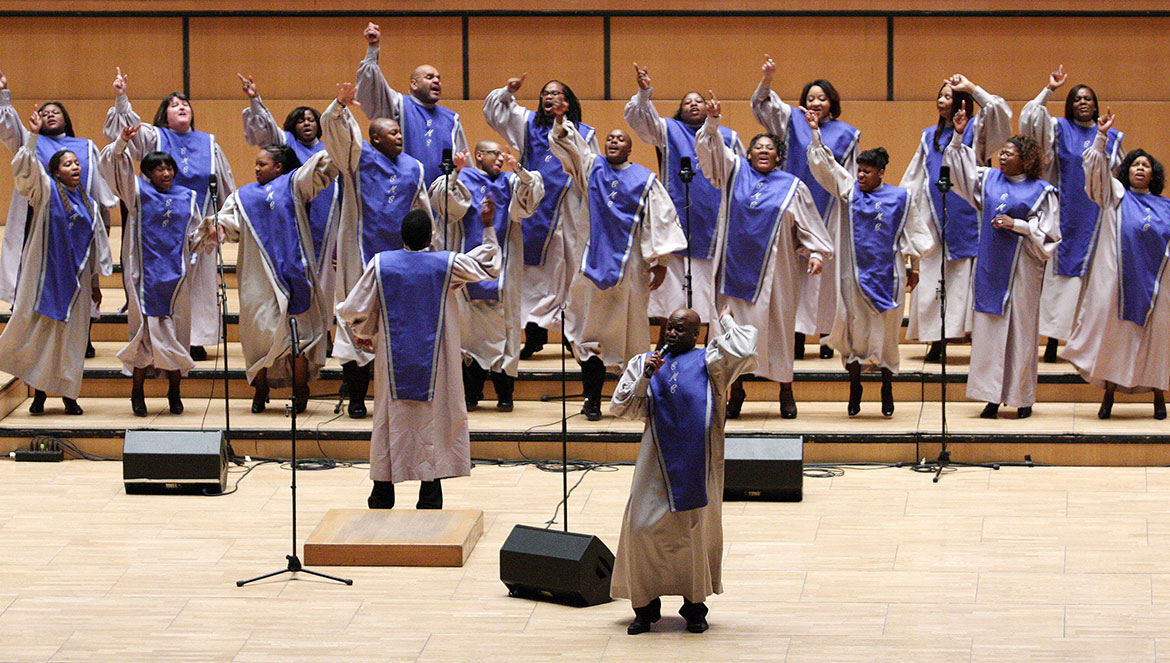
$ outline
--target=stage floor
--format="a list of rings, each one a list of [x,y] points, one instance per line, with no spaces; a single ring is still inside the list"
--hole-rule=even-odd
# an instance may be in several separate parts
[[[498,550],[514,524],[544,525],[559,499],[561,477],[530,466],[476,467],[471,478],[444,482],[447,507],[484,509],[485,534],[463,568],[320,568],[354,579],[352,588],[313,578],[274,579],[237,589],[235,581],[283,568],[289,549],[289,471],[263,464],[242,479],[237,493],[221,497],[129,496],[123,492],[120,463],[73,461],[57,464],[0,462],[0,661],[549,661],[664,661],[971,662],[1033,661],[1151,662],[1170,658],[1170,468],[962,468],[932,485],[931,476],[902,469],[853,470],[833,478],[806,478],[803,504],[731,503],[725,505],[725,593],[709,599],[711,630],[699,636],[684,632],[676,598],[668,598],[654,632],[630,638],[624,631],[632,611],[625,600],[583,609],[509,598],[498,578]],[[614,549],[632,469],[588,472],[569,500],[570,530],[596,534]],[[302,542],[328,509],[363,506],[370,484],[364,468],[297,473]],[[403,484],[398,499],[412,505],[417,484]]]

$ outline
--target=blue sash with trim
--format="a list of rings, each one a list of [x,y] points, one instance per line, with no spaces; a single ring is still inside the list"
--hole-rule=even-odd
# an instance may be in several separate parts
[[[415,158],[405,153],[399,154],[393,161],[364,140],[359,165],[358,188],[362,212],[359,222],[358,234],[362,265],[366,265],[373,256],[383,251],[403,249],[401,233],[402,220],[411,209],[420,187],[423,170],[422,164]]]
[[[712,399],[704,348],[695,348],[681,355],[664,354],[664,363],[651,378],[648,392],[650,428],[658,453],[658,459],[667,488],[667,494],[671,512],[687,511],[708,505],[706,478],[709,452]]]
[[[820,185],[812,174],[807,160],[807,151],[812,139],[811,130],[805,120],[803,111],[793,106],[788,125],[787,152],[784,170],[796,176],[807,185],[819,212],[824,220],[831,207],[834,197]],[[828,120],[819,127],[823,145],[828,147],[838,162],[843,164],[847,155],[855,146],[859,140],[860,130],[840,120]]]
[[[1167,249],[1170,242],[1170,200],[1151,193],[1143,194],[1127,191],[1119,204],[1117,255],[1119,282],[1119,301],[1118,314],[1120,318],[1144,327],[1153,310],[1159,293],[1159,286],[1166,263]]]
[[[664,182],[675,206],[684,229],[688,232],[689,251],[692,258],[712,259],[714,250],[714,238],[722,192],[710,182],[702,172],[695,148],[697,132],[701,125],[693,127],[672,118],[664,118],[667,129],[667,145],[663,155],[666,176]],[[695,176],[690,185],[690,213],[689,222],[686,212],[686,186],[678,176],[682,157],[690,157]],[[718,126],[724,144],[731,148],[738,139],[736,133],[727,127]],[[675,252],[680,255],[687,255],[687,250]]]
[[[427,252],[414,252],[403,249],[383,252],[376,255],[379,292],[383,316],[383,325],[391,398],[400,400],[433,401],[438,359],[445,323],[445,306],[455,254],[449,251]]]
[[[243,212],[242,216],[257,239],[261,254],[278,287],[288,300],[287,314],[294,315],[304,313],[311,305],[313,284],[309,276],[311,259],[304,252],[296,217],[297,200],[292,191],[292,176],[298,169],[284,174],[263,185],[251,183],[242,187],[236,192]]]
[[[560,161],[550,152],[548,136],[551,127],[541,127],[535,123],[536,112],[528,111],[524,152],[521,162],[525,169],[539,172],[543,179],[545,193],[536,210],[532,215],[522,221],[521,228],[524,247],[524,265],[539,266],[544,264],[549,242],[559,222],[558,214],[562,200],[572,183],[571,177],[566,173]],[[591,126],[578,122],[575,127],[587,144],[591,143],[595,131]]]
[[[643,166],[631,163],[626,168],[616,169],[602,156],[597,156],[589,176],[588,197],[590,217],[590,236],[582,260],[581,272],[600,289],[604,290],[618,284],[624,279],[632,251],[639,234],[636,227],[644,212],[645,199],[656,175]]]
[[[974,278],[975,311],[1002,316],[1010,300],[1016,265],[1023,246],[1024,236],[1012,230],[993,228],[991,220],[1002,213],[1014,219],[1027,219],[1039,209],[1047,192],[1054,189],[1050,184],[1040,179],[1012,182],[997,168],[986,168],[984,175],[982,190],[982,217],[980,225],[980,241]]]
[[[979,236],[978,214],[975,208],[951,189],[946,195],[946,251],[947,259],[973,258],[978,254]],[[930,195],[932,221],[940,238],[944,230],[941,225],[942,215],[943,196],[935,185],[938,180],[945,150],[953,137],[954,127],[945,127],[939,139],[940,151],[934,150],[934,138],[938,126],[932,126],[923,131],[922,146],[926,155],[925,164],[927,172],[926,188]],[[963,144],[969,146],[974,144],[974,124],[969,122],[963,136]]]
[[[403,137],[404,152],[418,160],[423,165],[425,182],[429,184],[442,175],[440,167],[443,149],[453,149],[455,130],[459,122],[458,114],[447,108],[437,105],[432,108],[425,107],[409,94],[404,94],[402,98],[402,110],[400,121]]]
[[[783,217],[798,189],[800,181],[796,176],[778,168],[767,174],[758,173],[744,157],[738,157],[737,165],[728,185],[728,213],[720,265],[719,292],[724,295],[736,297],[754,303],[758,299]]]
[[[158,139],[157,149],[171,155],[178,167],[174,180],[175,183],[196,192],[200,212],[207,209],[210,175],[215,174],[215,136],[196,130],[192,130],[184,134],[179,134],[166,127],[156,127]]]
[[[877,312],[883,312],[894,309],[900,304],[903,267],[895,258],[909,210],[909,192],[901,187],[885,184],[873,192],[865,193],[855,184],[849,216],[853,246],[854,276],[863,296]]]
[[[95,212],[84,206],[80,189],[66,192],[72,206],[72,213],[67,216],[56,181],[50,183],[49,212],[46,231],[42,237],[44,256],[40,278],[40,286],[34,309],[37,313],[55,320],[68,322],[71,307],[81,288],[80,278],[89,258],[94,234]],[[38,339],[27,339],[32,343],[36,343]]]
[[[191,219],[197,216],[196,195],[194,191],[173,183],[167,192],[158,191],[146,178],[138,177],[140,216],[139,259],[141,274],[138,296],[142,313],[146,316],[165,317],[173,315],[174,297],[187,272],[187,263],[184,259],[184,249],[187,242],[187,230]]]
[[[459,178],[468,188],[472,195],[472,203],[462,220],[464,236],[462,251],[466,253],[482,244],[483,226],[479,216],[484,200],[490,196],[497,206],[492,220],[502,250],[506,255],[508,244],[507,237],[510,229],[509,212],[512,196],[512,182],[517,176],[510,172],[501,172],[494,181],[480,169],[468,167],[461,170]],[[505,277],[504,270],[501,270],[500,276],[492,280],[468,283],[465,287],[468,297],[473,300],[500,301]]]
[[[81,170],[81,183],[85,190],[92,195],[92,173],[90,159],[92,146],[92,142],[88,139],[72,137],[62,134],[55,136],[48,136],[41,134],[37,138],[36,150],[38,158],[44,166],[47,173],[49,163],[53,155],[62,150],[68,150],[77,156]],[[51,177],[54,173],[48,173]]]
[[[330,185],[319,193],[309,205],[309,218],[315,257],[315,265],[319,270],[327,257],[323,255],[329,236],[334,230],[333,224],[341,203],[341,189],[336,178]],[[310,147],[300,143],[292,132],[285,131],[286,144],[293,149],[301,163],[305,163],[317,153],[325,149],[319,140]]]
[[[1100,207],[1086,195],[1083,162],[1083,153],[1094,141],[1098,132],[1096,126],[1083,127],[1064,118],[1058,118],[1054,144],[1060,179],[1060,215],[1061,241],[1053,258],[1053,271],[1057,275],[1079,277],[1086,273],[1097,239],[1100,226]],[[1112,127],[1108,133],[1106,154],[1113,155],[1123,135]]]

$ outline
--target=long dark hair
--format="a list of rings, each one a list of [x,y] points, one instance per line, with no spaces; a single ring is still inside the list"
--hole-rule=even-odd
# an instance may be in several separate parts
[[[1094,106],[1092,120],[1097,121],[1099,114],[1099,105],[1097,96],[1095,92],[1090,86],[1079,84],[1071,88],[1066,98],[1065,105],[1065,118],[1070,121],[1075,121],[1074,103],[1077,95],[1082,89],[1088,90],[1092,98]]]
[[[840,95],[833,85],[828,81],[824,79],[816,79],[806,84],[801,93],[799,105],[805,107],[809,91],[813,86],[817,86],[821,88],[829,99],[830,103],[830,118],[837,119],[841,113],[841,106]]]
[[[61,162],[66,154],[74,154],[76,159],[76,155],[72,150],[62,149],[53,154],[48,163],[49,173],[53,180],[53,184],[57,188],[65,213],[70,216],[74,213],[74,208],[65,190],[65,186],[56,175]],[[84,186],[78,188],[82,202],[86,209],[92,214],[92,205]]]
[[[563,89],[565,98],[569,105],[565,118],[577,124],[581,122],[582,118],[582,113],[580,103],[576,95],[568,85],[557,79],[553,79],[545,83],[541,90],[543,93],[550,83],[558,83]],[[535,113],[534,122],[538,127],[551,127],[555,121],[555,116],[544,113],[543,103],[539,103]]]
[[[306,111],[312,115],[317,125],[316,133],[315,137],[319,139],[321,136],[321,129],[320,114],[316,109],[306,106],[298,106],[291,111],[287,116],[283,125],[283,129],[294,134],[296,126],[302,119]]]
[[[41,108],[51,105],[56,106],[61,112],[64,119],[64,134],[69,137],[75,137],[74,131],[70,116],[65,107],[61,102],[53,101],[42,103]],[[42,135],[44,130],[42,128]]]
[[[952,104],[951,115],[949,119],[953,122],[953,117],[961,107],[965,110],[968,118],[973,119],[975,103],[973,97],[970,93],[958,91],[952,89]],[[946,147],[939,144],[940,137],[947,125],[947,121],[940,115],[936,128],[933,141],[933,147],[935,152],[940,152]],[[939,91],[940,94],[947,85],[945,84]]]
[[[1149,191],[1156,195],[1160,195],[1164,187],[1165,177],[1163,165],[1149,153],[1140,148],[1129,152],[1118,167],[1117,178],[1128,191],[1131,187],[1129,176],[1129,169],[1137,158],[1144,157],[1150,162],[1152,169]]]
[[[170,128],[167,119],[167,111],[173,99],[177,98],[190,104],[190,98],[185,93],[176,91],[169,94],[162,99],[156,111],[152,124],[158,127]],[[191,111],[191,128],[194,129],[195,125],[194,111],[192,106]]]

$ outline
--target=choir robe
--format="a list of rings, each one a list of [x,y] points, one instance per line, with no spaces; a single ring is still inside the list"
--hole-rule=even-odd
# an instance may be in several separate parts
[[[62,149],[69,149],[77,155],[82,167],[82,182],[88,195],[101,206],[104,223],[109,227],[108,208],[117,204],[118,200],[108,184],[98,171],[99,150],[93,142],[87,139],[68,137],[63,133],[56,136],[41,136],[38,142],[38,153],[45,168],[53,154]],[[3,242],[0,246],[0,300],[15,303],[16,285],[26,233],[25,229],[29,204],[27,199],[15,190],[11,199],[4,230]],[[15,154],[25,142],[28,132],[23,123],[23,118],[11,104],[11,93],[9,89],[0,90],[0,141]],[[90,314],[97,316],[96,304]]]
[[[483,243],[465,255],[439,251],[437,256],[447,256],[445,291],[438,295],[440,301],[428,300],[422,303],[435,306],[439,323],[438,340],[429,348],[422,338],[405,337],[408,342],[403,354],[432,358],[425,366],[430,374],[429,400],[418,400],[416,395],[390,392],[403,386],[391,383],[392,358],[400,357],[387,341],[391,319],[419,317],[419,302],[403,297],[388,297],[383,288],[380,259],[392,253],[406,254],[404,261],[424,254],[429,258],[435,254],[405,250],[384,252],[371,261],[346,299],[336,307],[337,317],[354,337],[372,340],[375,348],[373,424],[370,451],[370,474],[373,481],[432,480],[470,475],[470,444],[462,380],[458,302],[455,292],[466,284],[495,278],[501,269],[500,251],[493,227],[483,231]]]
[[[650,343],[648,325],[649,267],[669,264],[672,254],[686,247],[686,240],[673,204],[657,176],[642,166],[628,162],[613,167],[603,156],[593,153],[570,120],[550,131],[550,149],[563,165],[589,206],[588,223],[577,227],[574,244],[583,248],[578,272],[575,276],[568,303],[577,324],[566,324],[566,335],[573,344],[577,359],[583,362],[597,355],[607,367],[616,369],[634,354],[645,351]],[[611,226],[607,217],[615,213],[631,224],[628,230]],[[595,269],[612,268],[619,261],[620,269],[615,273],[609,270],[604,278]],[[615,212],[600,213],[603,205],[611,206]],[[610,195],[602,195],[602,189],[612,190]],[[592,280],[600,277],[605,287]],[[623,245],[624,254],[616,248]]]
[[[779,382],[791,382],[793,378],[793,344],[797,303],[792,296],[807,268],[807,262],[801,255],[822,260],[826,269],[832,269],[833,244],[807,186],[800,180],[778,168],[766,175],[756,172],[745,158],[737,156],[727,147],[717,129],[718,119],[708,118],[699,133],[696,148],[703,171],[722,192],[717,239],[716,296],[718,306],[728,305],[736,320],[757,328],[762,342],[755,374]],[[757,286],[752,296],[740,291],[741,296],[728,294],[727,284],[728,274],[732,268],[745,266],[746,262],[729,263],[726,257],[730,241],[745,234],[738,217],[741,210],[752,208],[752,186],[745,192],[738,185],[756,181],[764,187],[774,187],[780,192],[761,201],[777,215],[771,219],[771,237],[763,248],[762,264],[751,268],[755,273],[751,276]]]
[[[679,308],[687,307],[686,286],[687,255],[690,259],[692,296],[691,306],[705,323],[716,318],[714,282],[714,262],[715,236],[721,193],[702,172],[695,151],[696,136],[701,125],[691,126],[673,118],[659,116],[651,100],[652,90],[639,90],[625,106],[625,118],[632,130],[643,140],[658,149],[659,175],[673,201],[688,238],[688,248],[678,254],[668,265],[667,277],[662,286],[650,294],[649,316],[664,318]],[[678,174],[682,157],[690,158],[695,175],[690,185],[690,211],[689,222],[686,211],[686,188]],[[725,143],[739,156],[747,156],[737,132],[726,127],[719,127]]]
[[[443,149],[451,149],[453,154],[469,148],[458,113],[437,104],[432,108],[426,108],[411,94],[404,95],[393,89],[386,80],[378,64],[380,46],[368,46],[367,52],[356,73],[356,100],[369,119],[389,118],[398,122],[402,132],[405,153],[419,160],[424,165],[426,182],[432,182],[441,175],[440,165]]]
[[[250,384],[261,370],[266,369],[269,387],[282,388],[293,384],[292,341],[289,318],[296,317],[301,351],[307,357],[310,382],[316,379],[325,360],[327,337],[332,319],[332,302],[322,290],[312,260],[314,254],[310,221],[305,206],[336,179],[337,171],[328,153],[318,152],[300,167],[263,185],[251,183],[233,192],[217,216],[217,221],[224,229],[226,241],[240,243],[237,266],[240,312],[239,328],[247,378]],[[272,207],[268,213],[261,215],[266,197]],[[287,218],[289,208],[296,217]]]
[[[536,112],[517,104],[511,92],[505,87],[494,90],[485,98],[483,112],[487,123],[508,143],[520,153],[519,162],[524,168],[541,173],[546,193],[536,212],[522,223],[525,245],[523,280],[524,285],[521,301],[523,324],[533,323],[545,329],[560,328],[560,310],[567,300],[570,286],[579,266],[580,247],[574,243],[578,228],[588,225],[588,209],[580,188],[573,186],[572,180],[549,149],[548,128],[536,124]],[[594,129],[580,122],[576,128],[593,154],[600,153]]]
[[[831,238],[835,237],[842,221],[840,206],[833,197],[818,184],[809,170],[806,158],[811,133],[799,109],[782,102],[777,92],[760,86],[752,96],[751,105],[754,117],[770,133],[781,138],[781,168],[797,176],[807,186]],[[796,288],[799,300],[794,331],[809,335],[826,334],[831,331],[836,311],[836,292],[832,282],[833,265],[827,262],[821,274],[810,277],[805,270],[798,273]],[[821,123],[822,140],[830,149],[839,163],[849,172],[856,172],[857,147],[860,135],[859,130],[840,120],[831,119]]]
[[[709,595],[723,593],[721,568],[723,539],[721,512],[723,496],[725,403],[727,390],[737,377],[755,369],[757,331],[749,325],[737,325],[730,315],[721,319],[724,335],[713,338],[707,347],[692,350],[705,365],[707,385],[698,380],[676,381],[684,391],[691,386],[696,405],[701,409],[705,390],[706,412],[692,412],[683,422],[694,420],[692,454],[663,452],[659,439],[670,441],[670,436],[656,434],[658,411],[663,410],[660,399],[671,397],[663,390],[650,390],[653,379],[644,377],[645,353],[630,359],[613,395],[609,411],[619,417],[647,421],[641,440],[629,497],[624,513],[611,584],[611,597],[628,599],[638,608],[663,595],[680,595],[692,602],[703,602]],[[706,504],[695,508],[683,508],[694,504],[682,504],[675,471],[688,474],[697,473],[703,478],[699,501]],[[658,372],[671,370],[666,364]],[[675,358],[666,354],[667,363]]]
[[[484,370],[517,376],[522,325],[521,312],[521,290],[523,286],[523,244],[520,226],[523,219],[533,213],[545,194],[541,174],[521,168],[516,173],[501,172],[494,181],[473,165],[461,169],[458,177],[450,179],[448,189],[443,189],[444,178],[438,178],[432,184],[430,195],[433,210],[448,210],[448,250],[469,251],[479,245],[482,232],[480,213],[484,200],[490,195],[496,203],[495,226],[501,249],[501,276],[493,281],[468,285],[458,297],[461,304],[462,351],[465,358],[475,362]]]
[[[346,107],[333,101],[322,115],[322,142],[341,175],[342,187],[342,202],[336,241],[336,280],[334,290],[334,304],[343,301],[362,275],[369,259],[380,251],[402,248],[401,221],[407,212],[420,208],[433,218],[421,167],[417,160],[404,153],[391,160],[365,141],[356,120]],[[332,354],[342,362],[353,361],[366,366],[375,355],[355,346],[346,327],[338,326]],[[442,228],[433,231],[433,244],[436,248],[442,240]],[[363,185],[364,179],[382,188],[373,191]],[[383,194],[394,195],[394,203],[382,203]],[[389,182],[387,174],[393,175],[403,182]],[[363,159],[368,164],[369,173],[363,170]],[[380,212],[372,219],[369,211]],[[366,237],[372,238],[367,247]]]
[[[1076,324],[1061,356],[1071,362],[1086,380],[1099,387],[1110,381],[1122,392],[1170,389],[1170,350],[1167,346],[1170,329],[1170,270],[1165,269],[1167,235],[1170,230],[1170,201],[1151,193],[1138,193],[1126,189],[1111,174],[1112,167],[1105,138],[1099,135],[1084,156],[1083,165],[1088,196],[1102,209],[1103,219],[1097,249],[1093,256]],[[1130,288],[1123,289],[1122,269],[1126,262],[1136,270],[1128,276],[1145,277],[1136,281],[1150,290],[1142,293]],[[1138,238],[1148,251],[1144,267],[1121,240],[1127,236],[1131,240]],[[1124,315],[1129,307],[1136,307],[1137,315]]]
[[[1046,86],[1036,97],[1025,105],[1020,116],[1020,133],[1038,141],[1045,158],[1045,179],[1057,186],[1059,193],[1061,243],[1046,267],[1040,305],[1039,334],[1045,337],[1066,340],[1070,338],[1082,298],[1086,273],[1092,261],[1102,227],[1101,209],[1087,194],[1082,155],[1092,144],[1098,132],[1095,122],[1085,127],[1063,117],[1052,118],[1046,106],[1053,92]],[[1121,144],[1125,134],[1111,127],[1106,150],[1111,168],[1116,168],[1126,154]]]
[[[946,211],[948,219],[947,245],[945,251],[932,251],[919,261],[920,283],[909,295],[907,338],[927,342],[942,340],[939,291],[944,259],[947,307],[945,326],[947,339],[961,339],[971,332],[972,314],[971,289],[973,263],[978,241],[976,229],[975,210],[952,190],[946,194]],[[928,227],[934,246],[940,246],[943,198],[936,186],[944,153],[953,133],[953,127],[944,128],[935,146],[936,124],[923,130],[915,153],[899,185],[927,199],[930,216]],[[1011,134],[1011,109],[1003,99],[976,86],[973,96],[980,108],[964,130],[963,143],[974,148],[979,165],[988,165]]]
[[[203,217],[199,214],[194,191],[173,183],[169,192],[158,192],[147,180],[136,175],[139,166],[130,158],[126,143],[120,138],[101,152],[101,173],[113,187],[128,211],[122,234],[121,258],[123,287],[126,295],[129,342],[118,354],[125,374],[132,375],[135,368],[151,368],[161,371],[179,370],[184,376],[195,364],[189,354],[191,322],[190,297],[188,276],[191,253],[197,249]]]
[[[974,265],[972,347],[966,394],[967,398],[1019,408],[1033,406],[1037,381],[1039,303],[1045,261],[1050,258],[1060,241],[1059,208],[1055,189],[1042,180],[1026,180],[1023,175],[1006,178],[996,169],[978,166],[973,149],[953,139],[944,156],[944,164],[950,167],[956,191],[980,212],[980,255],[1006,240],[1012,232],[1018,234],[1012,261],[991,260],[983,266],[978,256]],[[1026,210],[1020,214],[1009,214],[1015,221],[1013,230],[993,229],[990,222],[994,209],[986,210],[984,198],[988,185],[995,182],[1005,198],[986,203]],[[1043,190],[1038,196],[1019,194],[1033,187]],[[988,300],[994,300],[994,306],[987,306]]]
[[[337,229],[341,208],[341,182],[334,182],[311,201],[309,218],[312,231],[316,265],[317,278],[328,301],[332,301],[335,281],[334,255]],[[242,110],[245,142],[259,148],[274,145],[287,145],[293,149],[302,164],[306,163],[313,155],[325,149],[323,141],[316,139],[310,144],[301,143],[292,132],[283,130],[258,96],[251,99],[249,106]]]
[[[85,247],[73,246],[54,226],[66,224],[56,183],[47,173],[37,154],[38,135],[30,133],[12,161],[16,190],[28,200],[33,210],[27,245],[21,260],[22,278],[18,280],[13,312],[0,337],[0,370],[19,377],[35,389],[73,399],[80,393],[91,306],[91,286],[97,284],[99,276],[111,274],[113,265],[107,235],[98,205],[91,198],[87,221],[78,209],[79,195],[74,207],[77,221],[89,222],[89,231],[82,224],[64,231],[90,234],[90,240]],[[75,250],[84,252],[77,265],[61,263],[61,257]],[[51,272],[58,277],[55,281],[61,288],[41,288]],[[67,304],[63,299],[72,285],[76,286]]]
[[[808,150],[808,161],[813,174],[825,189],[838,198],[845,221],[835,239],[835,278],[838,295],[836,316],[827,343],[838,352],[843,363],[859,362],[864,367],[876,367],[898,373],[900,359],[899,346],[903,316],[903,293],[905,285],[905,256],[920,257],[935,248],[929,228],[929,213],[925,200],[906,189],[884,183],[872,192],[861,192],[856,177],[838,164],[830,151],[820,141],[819,132],[813,132],[813,140]]]
[[[103,133],[110,142],[116,141],[125,127],[142,125],[130,142],[128,149],[131,157],[136,163],[151,151],[157,150],[169,152],[179,166],[175,181],[182,184],[189,178],[203,184],[187,187],[194,189],[199,197],[201,213],[209,213],[212,207],[206,177],[213,173],[218,179],[216,208],[220,207],[235,188],[235,184],[230,165],[213,135],[201,134],[210,139],[210,154],[206,163],[191,162],[187,165],[183,154],[167,149],[168,140],[182,140],[184,136],[170,130],[143,123],[124,94],[119,94],[107,113]],[[219,343],[222,325],[217,294],[218,288],[218,263],[213,243],[195,254],[195,262],[189,269],[191,312],[191,345],[214,345]]]

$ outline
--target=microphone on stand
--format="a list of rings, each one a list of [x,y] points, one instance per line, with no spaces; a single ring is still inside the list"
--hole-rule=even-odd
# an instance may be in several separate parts
[[[442,152],[442,157],[440,165],[440,170],[445,176],[455,171],[455,165],[453,159],[453,153],[451,148],[444,148]]]
[[[679,178],[686,183],[690,183],[693,179],[695,175],[695,172],[692,167],[692,161],[690,157],[681,157],[680,161]]]
[[[292,353],[294,358],[298,357],[300,354],[299,340],[300,341],[297,319],[291,315],[289,318],[289,324],[292,337]]]
[[[940,167],[938,180],[934,183],[939,191],[945,194],[953,187],[953,183],[950,177],[950,167],[945,165]]]

